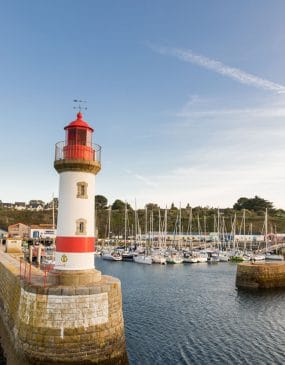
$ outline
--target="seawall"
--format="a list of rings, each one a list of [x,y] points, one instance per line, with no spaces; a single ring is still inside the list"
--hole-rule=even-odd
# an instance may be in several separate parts
[[[285,288],[285,262],[267,263],[258,263],[241,263],[237,265],[236,284],[238,288],[252,289],[263,288]]]
[[[111,364],[122,365],[128,364],[125,344],[124,327],[122,308],[121,286],[119,280],[109,276],[100,276],[100,280],[82,285],[52,285],[45,287],[41,285],[30,284],[20,278],[19,261],[8,254],[0,252],[0,314],[14,348],[18,355],[30,364],[94,364],[107,365]]]

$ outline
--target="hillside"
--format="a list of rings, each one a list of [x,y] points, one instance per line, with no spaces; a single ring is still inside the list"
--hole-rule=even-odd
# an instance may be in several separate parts
[[[217,231],[218,217],[218,213],[217,209],[206,207],[196,207],[192,209],[192,214],[190,208],[181,208],[181,231],[186,232],[212,232]],[[20,222],[28,225],[44,223],[52,223],[52,210],[36,211],[20,210],[0,208],[0,228],[7,229],[8,225]],[[219,210],[219,217],[220,231],[224,230],[226,232],[230,232],[235,214],[236,214],[236,233],[243,232],[244,227],[242,222],[243,214],[243,210],[229,208]],[[245,210],[245,233],[247,234],[251,231],[257,234],[262,232],[264,221],[264,211]],[[124,236],[125,232],[125,210],[122,206],[118,209],[112,209],[111,216],[110,229],[112,236]],[[285,232],[285,213],[283,210],[269,209],[269,232]],[[159,213],[161,217],[161,230],[164,230],[164,223],[165,209],[159,209],[156,204],[149,205],[147,212],[147,230],[150,230],[150,222],[153,221],[151,224],[153,231],[158,231]],[[98,207],[96,213],[97,225],[100,239],[108,236],[108,219],[109,211],[108,207]],[[175,228],[178,233],[179,229],[180,214],[179,209],[174,207],[167,211],[167,228],[168,232],[174,232]],[[127,213],[127,234],[132,235],[135,230],[135,212],[130,206]],[[137,218],[138,226],[143,234],[145,232],[146,216],[144,208],[137,210]]]

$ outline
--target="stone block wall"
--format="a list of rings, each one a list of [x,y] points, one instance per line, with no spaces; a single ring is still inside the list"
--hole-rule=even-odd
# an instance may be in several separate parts
[[[119,280],[109,276],[103,276],[99,282],[80,287],[70,287],[56,286],[48,288],[29,286],[20,280],[16,268],[9,264],[0,262],[0,312],[9,332],[13,343],[20,355],[29,360],[30,364],[105,364],[128,364],[125,345],[124,326],[122,307],[121,286]]]
[[[236,283],[237,288],[245,288],[249,289],[254,288],[285,288],[285,263],[281,262],[282,263],[242,263],[237,266]]]

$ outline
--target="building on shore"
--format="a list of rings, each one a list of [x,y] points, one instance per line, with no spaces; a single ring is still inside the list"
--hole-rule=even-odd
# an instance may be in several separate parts
[[[22,223],[17,223],[8,226],[8,236],[12,238],[26,239],[30,237],[30,228],[29,226]]]
[[[30,231],[29,238],[34,239],[55,239],[57,231],[53,224],[40,224],[38,225],[31,225],[30,227]]]

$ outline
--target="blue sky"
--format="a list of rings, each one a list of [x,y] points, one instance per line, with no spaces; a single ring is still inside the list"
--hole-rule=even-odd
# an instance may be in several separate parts
[[[95,129],[94,141],[102,146],[102,170],[96,179],[96,192],[106,196],[111,203],[117,198],[141,205],[153,201],[163,206],[175,203],[229,207],[241,196],[259,195],[274,202],[275,206],[285,208],[285,92],[285,4],[283,0],[271,2],[265,0],[245,1],[123,1],[3,1],[0,16],[1,65],[0,72],[1,137],[0,150],[1,182],[0,200],[7,201],[38,199],[49,200],[58,190],[58,176],[53,168],[54,144],[64,138],[63,127],[75,117],[72,100],[78,98],[88,99],[88,109],[84,117]]]

